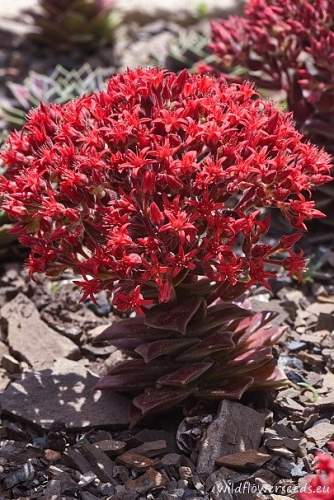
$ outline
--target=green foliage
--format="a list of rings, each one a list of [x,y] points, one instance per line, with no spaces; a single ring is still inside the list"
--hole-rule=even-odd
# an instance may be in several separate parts
[[[67,70],[59,64],[49,76],[41,74],[31,71],[21,84],[9,82],[8,87],[13,99],[13,106],[2,107],[1,114],[9,129],[21,127],[25,121],[26,115],[31,109],[36,107],[42,102],[63,104],[74,98],[104,89],[106,79],[111,76],[112,72],[111,68],[102,68],[92,69],[88,63],[77,70]]]

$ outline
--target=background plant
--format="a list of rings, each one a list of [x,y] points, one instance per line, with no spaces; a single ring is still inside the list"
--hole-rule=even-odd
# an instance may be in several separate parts
[[[34,25],[34,31],[32,35],[34,39],[44,44],[46,43],[54,48],[58,48],[65,49],[71,46],[76,46],[86,49],[92,49],[96,47],[110,43],[114,37],[114,31],[121,21],[119,15],[113,8],[113,0],[39,0],[38,9],[26,11]]]
[[[5,127],[0,136],[0,145],[5,142],[7,136],[10,130],[22,127],[29,111],[37,106],[41,103],[49,103],[51,102],[61,104],[81,95],[102,90],[105,86],[107,77],[110,77],[113,71],[111,68],[97,68],[93,69],[89,64],[85,64],[78,69],[68,70],[58,64],[50,75],[45,75],[31,71],[21,84],[10,82],[7,85],[11,95],[9,103],[0,107],[0,115]],[[12,226],[7,216],[1,210],[0,215],[0,259],[8,258],[9,254],[13,254],[13,243],[16,243],[16,236],[10,232]]]
[[[247,390],[282,382],[272,358],[271,346],[279,332],[268,329],[266,319],[230,303],[254,285],[267,285],[283,269],[291,275],[301,275],[305,265],[303,254],[292,249],[308,219],[322,216],[308,196],[312,188],[328,180],[329,158],[326,153],[306,143],[292,125],[290,117],[259,98],[249,84],[231,85],[209,76],[192,76],[185,70],[176,76],[154,68],[129,72],[111,78],[107,91],[85,96],[64,105],[44,105],[31,113],[22,131],[12,133],[1,157],[7,169],[1,181],[2,203],[4,210],[17,221],[16,232],[23,244],[32,248],[28,263],[31,274],[43,271],[54,277],[70,267],[83,278],[78,283],[85,299],[102,290],[107,290],[117,311],[134,311],[145,316],[118,325],[108,336],[115,343],[123,334],[127,348],[132,350],[132,360],[121,365],[102,386],[127,392],[131,390],[127,381],[136,374],[136,389],[144,392],[134,400],[133,420],[153,411],[160,411],[191,397],[221,397],[228,392],[238,398]],[[272,221],[263,213],[270,208],[280,211],[295,230],[274,241],[265,239]]]
[[[58,64],[50,75],[46,75],[30,71],[22,83],[8,82],[7,86],[10,92],[10,104],[1,106],[1,116],[4,120],[8,129],[17,128],[21,127],[24,123],[28,112],[42,103],[55,103],[62,104],[82,95],[103,90],[105,87],[107,78],[111,76],[113,72],[113,68],[104,68],[98,67],[94,69],[87,63],[77,69],[69,70]]]
[[[285,90],[288,109],[293,112],[298,127],[315,142],[326,146],[330,151],[334,151],[334,6],[333,0],[249,0],[245,6],[245,17],[232,17],[227,20],[212,23],[212,50],[218,56],[227,70],[238,67],[243,78],[252,79],[262,89]]]
[[[323,146],[333,155],[334,149],[334,5],[333,0],[247,0],[244,17],[235,17],[212,23],[212,38],[211,49],[219,61],[214,64],[215,70],[223,71],[228,78],[238,82],[246,79],[254,81],[259,88],[261,93],[277,100],[280,106],[293,112],[298,128],[316,144]],[[331,216],[334,206],[334,183],[321,187],[315,194],[317,206]],[[328,217],[324,222],[333,226],[332,217]]]

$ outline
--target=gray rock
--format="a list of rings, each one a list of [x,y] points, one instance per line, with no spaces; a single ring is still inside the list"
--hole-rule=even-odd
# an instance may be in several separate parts
[[[20,363],[12,356],[8,354],[5,354],[2,358],[1,363],[2,367],[9,373],[13,374],[21,372],[20,371]]]
[[[209,426],[205,435],[200,444],[197,468],[197,473],[210,474],[214,469],[216,460],[223,455],[227,455],[251,449],[257,450],[260,445],[261,439],[264,429],[265,419],[265,415],[239,403],[234,401],[224,400],[221,404],[216,418]]]
[[[4,356],[10,353],[9,352],[9,351],[7,346],[1,341],[0,342],[0,363],[3,357]]]
[[[15,471],[8,474],[6,478],[4,480],[4,485],[6,489],[9,489],[18,484],[27,481],[31,480],[34,478],[35,470],[32,464],[33,463],[27,462],[21,467]]]
[[[216,17],[238,12],[243,4],[243,0],[206,0],[205,3],[198,0],[157,0],[150,2],[146,2],[143,0],[117,0],[115,5],[121,12],[125,19],[129,21],[133,20],[140,23],[145,23],[157,19],[163,19],[178,22],[181,24],[188,24],[193,22],[201,16],[200,10],[201,4],[205,5],[205,15],[212,17]]]
[[[77,359],[80,355],[78,347],[69,339],[57,333],[48,327],[40,318],[38,310],[31,300],[21,293],[1,308],[1,315],[7,324],[8,336],[8,344],[15,355],[20,359],[26,361],[33,369],[50,368],[56,360],[63,358],[68,358]]]
[[[0,396],[0,404],[3,411],[8,414],[17,417],[46,429],[56,422],[63,422],[67,428],[79,428],[101,426],[121,427],[128,424],[129,400],[122,396],[108,392],[94,391],[98,378],[87,370],[81,363],[64,359],[55,363],[52,369],[25,372],[20,379],[12,383]]]
[[[6,371],[0,368],[0,392],[6,389],[9,383],[10,383],[10,379],[9,379]]]

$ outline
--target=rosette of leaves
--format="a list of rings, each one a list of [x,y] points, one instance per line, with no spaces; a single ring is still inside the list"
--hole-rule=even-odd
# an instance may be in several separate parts
[[[94,69],[88,64],[84,64],[79,69],[69,70],[58,64],[49,76],[31,71],[21,84],[12,82],[8,82],[7,86],[11,95],[10,104],[1,107],[1,115],[6,124],[9,129],[21,127],[24,123],[28,112],[33,108],[37,107],[41,102],[63,104],[79,96],[99,91],[104,89],[106,80],[113,74],[113,68],[104,68],[98,67]]]
[[[208,306],[204,298],[205,284],[198,283],[198,291],[201,295],[186,298],[181,296],[175,304],[159,305],[147,310],[144,316],[122,320],[108,328],[101,334],[97,342],[108,342],[122,349],[129,350],[132,354],[132,359],[121,362],[111,369],[108,375],[101,379],[97,388],[134,394],[131,416],[132,424],[148,415],[162,412],[191,399],[218,400],[227,398],[239,400],[246,391],[281,387],[286,381],[284,374],[277,366],[272,354],[272,345],[279,339],[283,328],[269,325],[273,313],[263,313],[255,314],[231,302],[221,301]]]
[[[55,48],[65,49],[69,47],[74,46],[89,50],[112,42],[115,28],[120,24],[120,15],[114,9],[113,4],[113,0],[39,0],[38,9],[25,11],[33,21],[34,25],[34,31],[31,35],[36,41],[50,45]]]

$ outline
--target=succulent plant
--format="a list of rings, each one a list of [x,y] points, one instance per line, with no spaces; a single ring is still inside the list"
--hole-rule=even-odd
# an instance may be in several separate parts
[[[68,103],[43,105],[31,112],[23,129],[12,133],[1,155],[6,171],[0,178],[1,207],[16,221],[15,230],[22,244],[32,249],[27,263],[30,274],[43,272],[55,278],[69,268],[81,278],[76,282],[81,288],[83,301],[104,290],[118,313],[131,312],[138,315],[112,327],[107,336],[112,342],[131,350],[133,359],[117,367],[99,386],[122,391],[144,391],[134,398],[132,421],[155,411],[161,411],[189,398],[240,397],[246,390],[282,384],[282,377],[275,367],[271,347],[280,335],[280,329],[268,327],[268,315],[255,315],[232,302],[258,284],[270,287],[270,281],[283,271],[291,276],[301,276],[305,267],[305,257],[293,247],[306,229],[305,221],[322,216],[310,198],[312,188],[329,180],[329,154],[305,142],[293,126],[290,116],[279,111],[270,102],[260,99],[249,84],[229,85],[221,79],[204,75],[194,75],[185,70],[177,74],[155,68],[139,69],[112,77],[105,91],[81,97]],[[265,208],[279,211],[290,222],[290,229],[267,239],[272,220],[264,215]]]
[[[84,94],[89,94],[103,89],[107,78],[114,72],[111,68],[97,68],[93,70],[89,64],[85,64],[77,70],[67,70],[63,67],[58,65],[49,76],[31,71],[25,79],[22,85],[12,82],[7,83],[12,96],[12,106],[7,105],[0,108],[0,114],[5,126],[0,133],[0,147],[5,141],[8,134],[8,130],[21,127],[24,123],[27,114],[31,109],[36,107],[42,102],[50,102],[62,104],[72,99]],[[7,217],[3,213],[0,217],[0,256],[4,258],[13,251],[10,245],[16,241],[15,235],[10,232],[12,225]],[[0,168],[0,175],[2,172],[2,168]]]
[[[120,22],[120,17],[113,7],[113,0],[39,0],[39,5],[37,10],[29,10],[26,12],[33,21],[34,25],[34,31],[31,36],[40,42],[64,49],[73,46],[77,46],[84,49],[90,49],[112,42],[114,35],[114,30]]]
[[[278,369],[273,358],[272,346],[282,334],[282,329],[277,326],[270,326],[271,313],[263,313],[255,314],[233,303],[222,301],[209,306],[200,296],[180,297],[179,303],[170,305],[158,305],[148,310],[144,316],[126,319],[107,328],[96,341],[99,342],[107,341],[115,346],[132,352],[132,359],[118,363],[98,384],[97,388],[134,394],[131,417],[132,425],[147,415],[167,410],[190,398],[206,400],[219,400],[225,398],[240,399],[246,391],[267,388],[281,387],[286,381],[285,375]],[[205,283],[198,282],[198,292],[202,294]],[[183,292],[187,295],[186,286]]]
[[[89,94],[104,89],[107,78],[111,76],[114,71],[110,68],[100,68],[92,69],[89,64],[85,64],[78,69],[68,70],[58,64],[49,76],[31,71],[21,84],[10,82],[7,85],[12,97],[12,106],[7,105],[1,107],[0,111],[8,129],[18,128],[23,125],[27,114],[31,109],[37,107],[41,102],[62,104],[71,100],[84,94]]]
[[[282,92],[288,110],[292,112],[297,125],[301,132],[317,144],[325,147],[330,153],[334,155],[334,0],[247,0],[244,17],[235,16],[212,23],[212,37],[210,48],[220,61],[220,68],[232,81],[253,80],[261,92],[265,93],[269,90]],[[317,205],[331,215],[334,207],[334,184],[319,189],[316,197]],[[333,225],[333,218],[329,217],[323,222]]]

